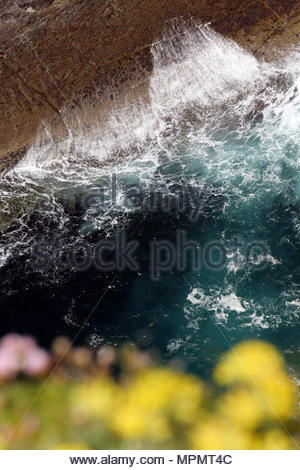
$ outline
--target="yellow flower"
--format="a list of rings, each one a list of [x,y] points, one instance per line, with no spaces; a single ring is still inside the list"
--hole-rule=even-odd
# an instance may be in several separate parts
[[[128,439],[146,438],[156,442],[164,442],[172,437],[172,429],[171,420],[184,424],[189,424],[196,419],[198,410],[202,401],[203,389],[201,382],[198,378],[169,370],[170,369],[150,369],[140,372],[127,387],[117,403],[115,409],[107,423],[111,430],[123,438]]]
[[[251,340],[240,343],[226,354],[217,366],[214,372],[214,378],[217,383],[221,385],[229,385],[238,382],[246,384],[259,384],[269,379],[276,379],[276,377],[281,376],[284,370],[284,362],[282,357],[278,350],[273,346],[261,340]]]
[[[221,396],[217,405],[217,413],[226,418],[230,426],[233,423],[238,426],[248,429],[254,429],[264,422],[266,415],[261,399],[255,391],[249,390],[243,388],[239,388],[230,391],[222,396]]]
[[[128,392],[128,399],[137,406],[149,411],[156,411],[163,410],[167,413],[172,414],[177,421],[188,422],[194,418],[203,398],[203,387],[201,382],[198,378],[166,369],[149,369],[139,374],[132,384]]]
[[[293,441],[291,436],[288,435],[284,430],[278,429],[272,429],[264,433],[262,440],[259,447],[262,450],[289,450],[294,449],[296,445]]]
[[[171,438],[172,434],[168,421],[162,414],[141,408],[136,406],[132,403],[123,404],[117,408],[107,424],[111,430],[121,438],[126,440],[149,439],[153,442],[163,442]]]
[[[167,417],[162,415],[154,415],[149,417],[150,419],[148,420],[146,436],[149,439],[153,442],[158,443],[162,443],[167,441],[172,438],[172,431],[171,426]]]
[[[200,409],[203,399],[204,393],[204,389],[200,380],[195,377],[182,374],[179,378],[180,384],[176,390],[171,398],[170,406],[172,407],[172,414],[175,419],[179,422],[185,424],[189,424],[196,419]]]
[[[236,405],[237,409],[235,411],[234,398],[231,394],[227,399],[228,412],[233,420],[246,424],[247,420],[249,427],[257,425],[263,418],[275,421],[279,419],[286,419],[292,415],[296,408],[297,400],[297,390],[296,385],[288,376],[285,370],[283,358],[276,348],[262,341],[256,340],[251,340],[238,345],[226,354],[214,371],[214,375],[215,381],[221,385],[230,385],[239,383],[248,388],[248,392],[234,392],[238,394]],[[239,413],[237,408],[240,407],[243,412]],[[227,405],[223,405],[223,412],[225,407]]]
[[[268,421],[279,421],[284,420],[291,416],[296,407],[296,403],[297,397],[295,384],[287,379],[287,377],[283,377],[280,382],[268,381],[259,387],[249,387],[248,389],[242,388],[234,389],[221,396],[217,405],[217,411],[223,416],[237,425],[249,429],[254,429]]]
[[[170,395],[178,385],[177,375],[173,371],[166,369],[149,369],[139,373],[130,386],[128,393],[128,399],[132,402],[148,411],[157,411],[163,409],[169,404]]]
[[[192,432],[190,436],[190,448],[200,450],[200,449],[227,450],[227,449],[238,450],[252,449],[253,447],[252,437],[251,433],[241,428],[236,427],[232,422],[223,419],[217,416],[211,416],[198,425]]]
[[[274,420],[281,419],[283,420],[288,418],[296,411],[297,401],[297,388],[296,383],[291,380],[284,372],[273,379],[266,380],[259,386],[258,392],[264,403],[265,409],[270,419]]]
[[[114,407],[115,402],[120,393],[120,388],[111,380],[106,378],[104,379],[95,378],[97,379],[91,379],[79,385],[75,390],[72,397],[73,409],[94,418],[101,418],[105,419],[110,414]]]
[[[136,439],[144,437],[147,429],[147,423],[146,416],[142,409],[134,405],[134,403],[127,403],[123,402],[122,404],[120,403],[115,409],[107,423],[111,430],[117,434],[120,437],[124,439]]]

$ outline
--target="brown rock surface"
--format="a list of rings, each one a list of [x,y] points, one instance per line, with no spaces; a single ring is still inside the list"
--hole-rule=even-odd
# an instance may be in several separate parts
[[[66,132],[60,110],[66,105],[77,107],[82,100],[96,98],[102,103],[121,94],[133,80],[142,81],[151,71],[151,56],[149,47],[159,36],[169,19],[181,16],[187,18],[192,17],[203,22],[211,22],[211,26],[218,31],[233,38],[257,54],[264,54],[267,60],[272,59],[276,46],[283,50],[285,46],[296,42],[300,32],[300,6],[298,0],[78,0],[2,0],[0,7],[0,167],[4,167],[11,161],[15,161],[20,154],[19,150],[33,141],[39,122],[50,118],[56,139],[61,138]]]

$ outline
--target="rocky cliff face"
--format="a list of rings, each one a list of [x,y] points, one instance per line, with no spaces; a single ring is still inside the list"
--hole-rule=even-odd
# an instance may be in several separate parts
[[[102,104],[121,95],[132,81],[142,82],[148,76],[152,66],[149,45],[159,37],[167,21],[175,17],[194,18],[203,22],[211,22],[211,26],[218,31],[233,38],[257,54],[264,54],[267,60],[271,58],[275,47],[281,47],[297,40],[300,32],[300,6],[298,0],[99,0],[1,0],[0,13],[0,168],[19,157],[21,149],[33,141],[38,125],[46,119],[50,119],[54,130],[55,138],[61,138],[66,132],[60,110],[66,105],[77,108],[83,100],[92,100],[95,96]]]

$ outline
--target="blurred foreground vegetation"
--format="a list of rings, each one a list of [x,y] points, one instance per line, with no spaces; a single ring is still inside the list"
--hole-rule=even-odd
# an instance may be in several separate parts
[[[262,341],[254,340],[241,343],[221,358],[213,373],[211,381],[205,383],[198,377],[182,372],[179,368],[163,367],[147,352],[140,352],[130,345],[117,350],[109,346],[102,346],[95,354],[85,348],[73,348],[66,338],[59,338],[54,342],[51,354],[38,347],[32,338],[11,334],[0,340],[0,447],[7,449],[251,449],[297,449],[300,444],[300,423],[298,405],[298,389],[296,383],[287,373],[284,361],[279,351],[271,345]]]

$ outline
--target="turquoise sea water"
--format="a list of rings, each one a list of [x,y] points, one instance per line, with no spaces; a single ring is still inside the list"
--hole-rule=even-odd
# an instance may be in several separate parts
[[[242,339],[258,337],[270,340],[282,349],[296,372],[300,348],[300,242],[300,138],[299,134],[300,116],[300,54],[296,49],[276,64],[261,63],[251,55],[206,27],[175,28],[152,47],[154,67],[150,83],[150,99],[115,110],[107,119],[104,128],[95,128],[87,134],[70,132],[69,139],[59,143],[49,142],[33,146],[19,165],[2,177],[1,188],[3,254],[0,280],[2,321],[1,333],[13,330],[35,334],[41,342],[48,344],[53,336],[62,333],[72,336],[80,329],[79,339],[94,347],[103,343],[120,344],[126,341],[134,342],[143,348],[156,348],[166,361],[181,357],[191,370],[206,374],[223,351]],[[47,242],[48,250],[58,238],[64,254],[69,247],[80,240],[91,247],[103,240],[113,240],[117,231],[123,231],[129,240],[137,240],[140,245],[135,255],[140,267],[136,271],[102,272],[93,267],[82,271],[57,268],[57,255],[50,250],[51,264],[41,272],[33,267],[33,248],[37,242]],[[154,281],[151,276],[151,242],[168,241],[175,244],[177,230],[184,230],[187,238],[198,244],[201,257],[200,268],[193,269],[190,251],[185,269],[180,271],[173,266]],[[204,263],[207,245],[213,242],[221,244],[227,258],[218,270]],[[100,188],[106,188],[104,204],[90,195],[100,194]],[[212,250],[212,264],[218,264],[220,251]],[[180,205],[180,191],[174,190],[175,183],[184,191],[183,209]],[[160,201],[154,209],[150,207],[151,193]],[[195,202],[191,194],[199,200],[197,216],[192,217]],[[168,195],[170,203],[168,211],[161,203]],[[62,110],[67,123],[69,112]],[[112,184],[116,191],[112,199]]]

